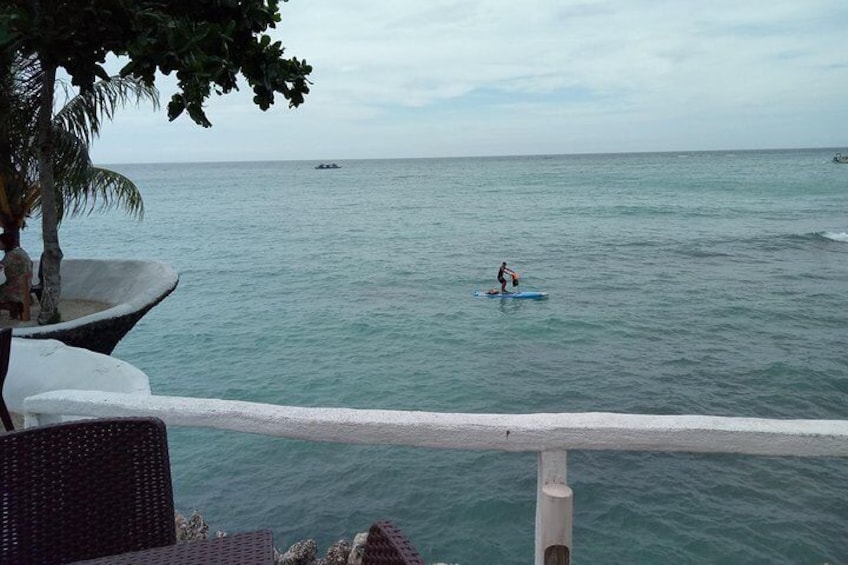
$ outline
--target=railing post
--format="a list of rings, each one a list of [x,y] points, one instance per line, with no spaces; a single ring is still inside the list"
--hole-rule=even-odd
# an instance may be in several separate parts
[[[570,560],[572,537],[572,491],[567,485],[566,451],[543,451],[538,454],[537,500],[535,537],[535,565],[568,565]]]

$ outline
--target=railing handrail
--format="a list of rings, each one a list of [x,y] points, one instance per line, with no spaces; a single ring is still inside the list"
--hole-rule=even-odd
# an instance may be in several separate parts
[[[38,394],[24,400],[25,426],[45,423],[52,416],[110,417],[143,415],[159,417],[169,425],[205,427],[305,440],[359,444],[382,444],[470,450],[538,451],[538,462],[534,565],[544,565],[552,555],[560,562],[570,562],[572,540],[573,494],[567,485],[566,452],[571,449],[645,451],[671,451],[780,456],[825,456],[848,457],[848,420],[787,420],[687,415],[653,415],[606,413],[484,414],[295,407],[230,400],[65,390]]]
[[[468,450],[530,451],[605,450],[722,453],[775,456],[815,456],[848,457],[848,420],[789,420],[691,415],[654,415],[593,412],[583,413],[487,414],[336,408],[297,407],[231,400],[70,390],[41,393],[26,399],[23,405],[28,427],[50,416],[108,417],[145,415],[159,417],[169,425],[205,427],[304,440],[357,444],[381,444]]]

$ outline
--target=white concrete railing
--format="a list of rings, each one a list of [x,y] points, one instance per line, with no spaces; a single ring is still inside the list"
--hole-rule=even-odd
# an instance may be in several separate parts
[[[784,420],[686,415],[644,415],[609,413],[480,414],[294,407],[228,400],[63,390],[33,395],[24,401],[25,427],[56,421],[57,416],[94,417],[151,416],[161,418],[167,425],[205,427],[305,440],[357,444],[379,444],[472,450],[531,451],[539,453],[536,524],[536,565],[570,562],[573,494],[567,484],[566,451],[570,449],[719,453],[778,456],[817,456],[848,457],[848,420]]]

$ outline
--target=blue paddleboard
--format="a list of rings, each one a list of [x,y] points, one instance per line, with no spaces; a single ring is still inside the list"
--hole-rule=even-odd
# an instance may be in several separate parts
[[[475,291],[474,296],[479,297],[484,297],[508,299],[545,299],[548,297],[548,293],[531,291],[501,293],[489,293],[485,291]]]

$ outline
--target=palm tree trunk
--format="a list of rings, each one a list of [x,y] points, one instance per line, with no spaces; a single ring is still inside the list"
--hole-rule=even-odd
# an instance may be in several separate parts
[[[53,167],[53,141],[52,126],[56,71],[57,67],[53,61],[42,60],[43,79],[38,121],[38,163],[41,192],[42,235],[43,239],[42,267],[44,276],[44,286],[41,299],[41,307],[38,319],[39,324],[55,323],[61,320],[58,307],[61,290],[60,266],[63,255],[58,238],[58,218]]]

